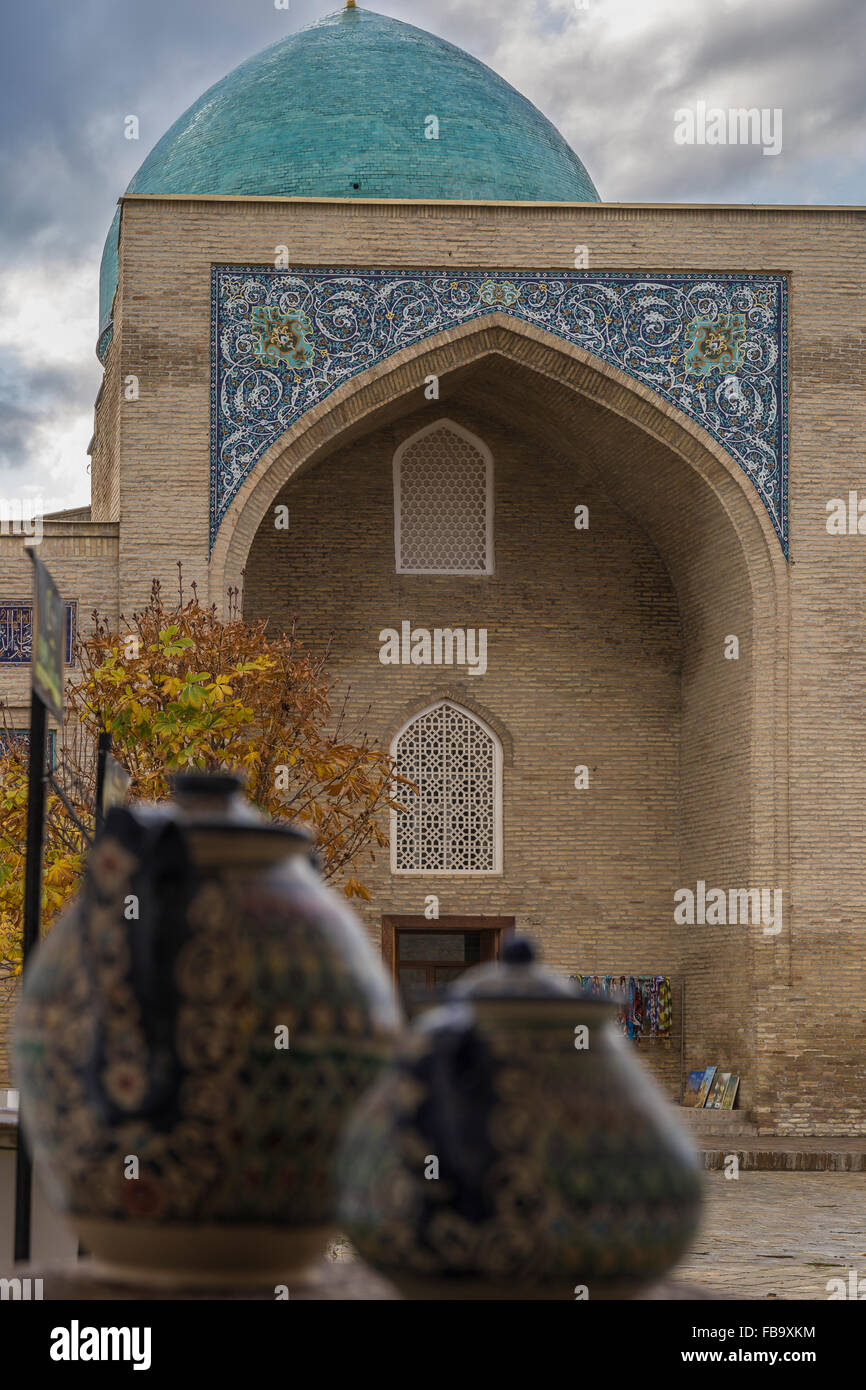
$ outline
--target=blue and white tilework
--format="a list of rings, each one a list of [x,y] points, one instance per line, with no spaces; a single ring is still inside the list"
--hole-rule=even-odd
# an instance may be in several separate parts
[[[443,331],[498,311],[537,327],[617,367],[683,411],[718,441],[755,487],[787,556],[787,282],[784,276],[728,273],[547,271],[527,272],[295,268],[283,270],[250,266],[224,266],[212,271],[211,545],[232,500],[259,459],[288,428],[340,386],[395,353]]]
[[[29,665],[31,661],[32,643],[32,624],[33,604],[28,601],[9,603],[0,603],[0,665]],[[77,604],[75,600],[66,602],[65,663],[70,666],[73,661],[73,648],[76,636],[76,624]]]

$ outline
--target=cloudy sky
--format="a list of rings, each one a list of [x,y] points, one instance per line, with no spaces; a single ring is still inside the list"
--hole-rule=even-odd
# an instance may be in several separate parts
[[[464,0],[374,0],[370,7],[439,34],[483,59],[540,106],[577,150],[606,201],[866,204],[866,83],[861,72],[866,45],[865,0]],[[254,52],[339,6],[336,0],[250,0],[7,0],[0,74],[0,499],[40,499],[47,511],[88,502],[87,450],[101,370],[95,355],[99,257],[118,196],[160,135],[202,91]],[[752,145],[707,150],[674,143],[674,111],[702,101],[710,107],[780,108],[783,113],[783,152],[768,158]],[[125,140],[122,121],[130,113],[140,117],[140,142]]]

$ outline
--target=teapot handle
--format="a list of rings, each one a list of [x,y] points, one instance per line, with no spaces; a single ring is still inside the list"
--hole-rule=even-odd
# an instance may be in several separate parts
[[[462,1001],[445,1006],[450,1014],[449,1025],[437,1027],[434,1043],[421,1068],[429,1089],[425,1109],[425,1129],[436,1136],[444,1169],[460,1191],[477,1192],[481,1187],[485,1165],[492,1159],[487,1127],[489,1112],[493,1102],[494,1063],[488,1047],[478,1026],[475,1011],[468,1003]]]
[[[188,933],[186,910],[198,883],[182,828],[174,817],[155,807],[112,807],[88,857],[84,896],[84,944],[90,960],[100,1027],[92,1080],[103,1110],[114,1119],[139,1115],[155,1119],[173,1106],[181,1070],[174,1043],[178,1003],[174,964]]]

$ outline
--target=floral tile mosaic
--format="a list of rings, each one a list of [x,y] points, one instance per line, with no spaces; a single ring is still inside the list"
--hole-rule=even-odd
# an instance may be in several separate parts
[[[289,427],[341,385],[400,350],[492,312],[501,312],[542,329],[622,370],[683,411],[711,434],[745,473],[767,511],[786,556],[788,552],[787,493],[787,282],[784,276],[728,273],[529,272],[296,268],[283,270],[250,266],[224,266],[212,271],[211,546],[230,504],[258,460]]]

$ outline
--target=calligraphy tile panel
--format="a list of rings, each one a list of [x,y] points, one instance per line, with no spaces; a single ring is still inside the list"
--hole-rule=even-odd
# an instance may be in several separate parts
[[[32,622],[33,606],[31,601],[0,603],[0,665],[29,665],[31,661],[32,645]],[[69,665],[73,664],[74,646],[76,636],[77,602],[69,600],[66,604],[65,663]]]

